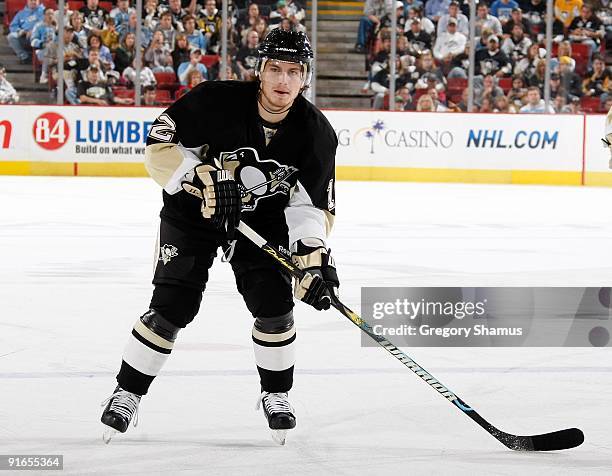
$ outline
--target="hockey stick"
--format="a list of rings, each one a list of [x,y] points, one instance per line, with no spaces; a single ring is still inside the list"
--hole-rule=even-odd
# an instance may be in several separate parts
[[[422,367],[411,358],[386,339],[374,333],[371,326],[333,296],[332,305],[366,334],[449,401],[462,412],[474,421],[509,449],[520,451],[546,451],[567,449],[579,446],[584,440],[584,434],[580,429],[572,428],[544,434],[525,436],[514,435],[501,431],[487,421],[464,401],[443,385]],[[237,228],[244,236],[272,257],[295,277],[300,280],[305,273],[292,263],[290,258],[277,247],[269,243],[241,220]]]

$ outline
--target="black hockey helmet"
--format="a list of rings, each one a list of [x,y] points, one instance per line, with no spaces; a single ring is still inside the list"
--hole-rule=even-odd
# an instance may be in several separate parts
[[[304,70],[304,86],[310,83],[312,60],[314,56],[309,40],[305,33],[292,30],[288,31],[277,28],[271,31],[261,42],[258,48],[258,60],[255,72],[259,75],[263,70],[267,60],[274,60],[301,64]]]

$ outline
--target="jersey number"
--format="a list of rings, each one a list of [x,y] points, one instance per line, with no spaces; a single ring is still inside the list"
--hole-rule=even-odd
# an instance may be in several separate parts
[[[164,113],[158,117],[159,123],[154,124],[151,128],[149,132],[149,136],[157,140],[164,142],[170,142],[173,138],[176,127],[175,123],[168,115]]]

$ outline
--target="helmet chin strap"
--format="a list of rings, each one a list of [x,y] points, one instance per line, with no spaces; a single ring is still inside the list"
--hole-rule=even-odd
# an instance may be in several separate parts
[[[285,109],[279,112],[275,112],[268,109],[263,103],[262,98],[263,92],[260,87],[258,94],[258,102],[259,104],[267,113],[275,115],[280,115],[285,113],[290,110],[293,104],[293,102]]]

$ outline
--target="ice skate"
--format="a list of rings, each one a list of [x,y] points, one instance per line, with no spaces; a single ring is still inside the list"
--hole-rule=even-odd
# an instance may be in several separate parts
[[[287,393],[272,393],[263,391],[258,400],[257,409],[263,404],[264,414],[268,422],[269,427],[271,431],[271,435],[273,440],[280,445],[284,445],[286,441],[286,437],[288,429],[293,429],[296,425],[296,421],[293,409],[289,402]]]
[[[117,432],[125,433],[133,417],[133,424],[136,428],[138,421],[138,407],[140,402],[141,396],[135,394],[124,390],[117,386],[112,395],[102,402],[102,406],[106,405],[100,420],[104,425],[103,441],[108,444]]]

